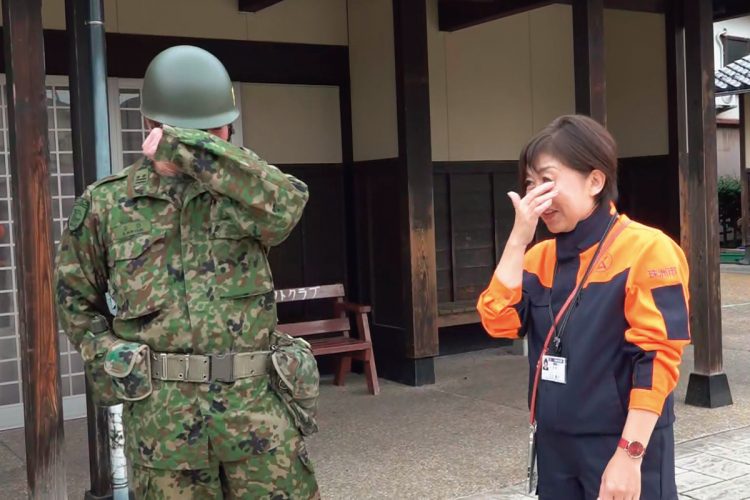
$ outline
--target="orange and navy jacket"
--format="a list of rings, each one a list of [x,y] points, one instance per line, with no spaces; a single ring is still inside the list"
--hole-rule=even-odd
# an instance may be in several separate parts
[[[669,426],[674,420],[672,392],[677,383],[683,347],[690,342],[688,306],[688,267],[684,254],[678,245],[661,231],[630,221],[592,271],[577,303],[571,304],[572,311],[562,337],[562,356],[567,358],[567,384],[540,381],[537,400],[537,422],[540,429],[573,434],[617,434],[622,432],[629,409],[649,410],[660,415],[657,427]],[[552,321],[585,272],[614,213],[614,208],[602,206],[569,233],[565,233],[535,245],[525,254],[522,286],[514,289],[504,286],[494,275],[488,287],[481,295],[477,306],[485,329],[492,337],[517,338],[526,335],[529,341],[530,382],[534,379],[536,364]],[[615,225],[629,221],[625,215],[619,215]]]

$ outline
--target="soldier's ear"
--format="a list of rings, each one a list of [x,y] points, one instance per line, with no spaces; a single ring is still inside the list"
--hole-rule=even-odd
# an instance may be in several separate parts
[[[150,131],[150,130],[161,127],[161,124],[144,116],[143,118],[144,124],[146,129]]]

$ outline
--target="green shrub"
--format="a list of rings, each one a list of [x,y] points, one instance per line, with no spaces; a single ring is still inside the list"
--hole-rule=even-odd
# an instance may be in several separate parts
[[[739,180],[731,177],[722,176],[718,180],[718,198],[720,225],[720,243],[722,247],[733,247],[741,243],[741,233],[737,223],[741,215],[741,185]]]
[[[739,180],[732,177],[724,176],[718,178],[718,192],[719,214],[722,221],[729,219],[734,223],[741,215],[741,185]]]

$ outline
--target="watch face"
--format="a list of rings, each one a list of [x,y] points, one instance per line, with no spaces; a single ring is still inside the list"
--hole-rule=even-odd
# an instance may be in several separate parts
[[[637,441],[633,441],[628,444],[627,451],[630,456],[634,458],[640,458],[644,453],[644,447],[641,443]]]

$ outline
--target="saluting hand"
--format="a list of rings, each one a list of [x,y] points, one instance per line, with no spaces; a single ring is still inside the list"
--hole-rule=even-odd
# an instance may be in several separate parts
[[[512,202],[515,210],[515,222],[509,240],[518,245],[526,246],[533,240],[537,225],[541,214],[551,206],[552,200],[558,193],[554,182],[546,182],[530,190],[522,199],[517,192],[509,192],[508,195]]]
[[[173,163],[169,162],[161,161],[154,161],[154,168],[157,173],[162,176],[170,177],[178,175],[180,171],[179,167]]]
[[[163,135],[163,131],[161,127],[154,127],[149,134],[142,146],[143,154],[149,159],[153,160],[156,151]],[[178,166],[171,162],[159,161],[154,161],[154,168],[159,175],[171,177],[179,174],[180,170]]]
[[[642,459],[634,459],[627,456],[624,450],[618,449],[608,464],[602,476],[599,495],[599,500],[639,500],[641,491],[641,469]]]

